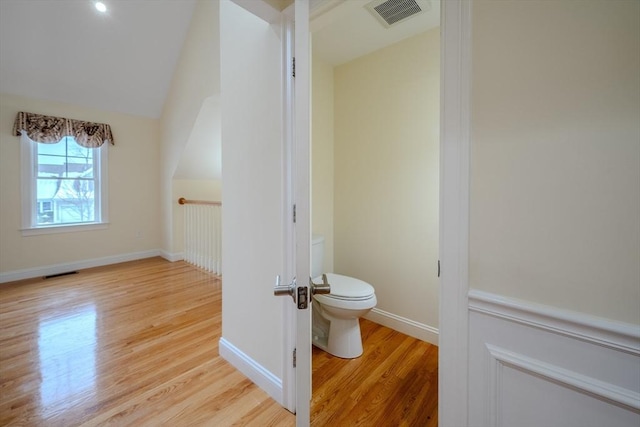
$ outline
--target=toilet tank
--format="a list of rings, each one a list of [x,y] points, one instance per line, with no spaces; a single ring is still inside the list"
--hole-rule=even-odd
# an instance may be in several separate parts
[[[324,241],[324,236],[320,235],[312,235],[311,260],[311,277],[315,278],[319,276],[323,273]]]

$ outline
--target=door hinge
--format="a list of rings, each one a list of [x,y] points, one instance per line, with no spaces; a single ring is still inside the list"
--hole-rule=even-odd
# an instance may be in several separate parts
[[[295,77],[295,57],[292,57],[292,77],[296,78]]]
[[[293,222],[296,223],[296,206],[294,203],[293,208]]]
[[[292,360],[293,358],[293,367],[296,368],[296,356],[297,358],[296,353],[297,349],[294,348],[293,353]]]

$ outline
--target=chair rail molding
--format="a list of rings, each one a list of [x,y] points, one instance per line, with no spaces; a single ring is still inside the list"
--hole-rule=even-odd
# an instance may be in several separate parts
[[[640,357],[640,326],[623,323],[571,311],[507,297],[472,289],[469,293],[469,311],[481,313],[571,337],[635,355]]]

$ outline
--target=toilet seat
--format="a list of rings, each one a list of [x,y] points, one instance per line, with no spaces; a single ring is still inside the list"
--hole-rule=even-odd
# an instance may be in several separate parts
[[[331,287],[331,293],[323,295],[325,297],[351,301],[368,300],[374,295],[375,291],[371,285],[361,280],[351,277],[330,273],[326,274],[327,280]],[[322,278],[320,277],[313,280],[317,283],[322,283]]]
[[[328,273],[330,274],[326,274],[328,283],[331,285],[331,293],[314,295],[313,299],[324,305],[337,308],[357,310],[368,309],[375,307],[377,303],[374,288],[369,284],[356,278]],[[322,277],[314,279],[314,283],[322,283]]]

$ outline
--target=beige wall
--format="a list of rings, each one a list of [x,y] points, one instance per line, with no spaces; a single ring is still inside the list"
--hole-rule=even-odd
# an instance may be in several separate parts
[[[154,250],[158,250],[160,243],[159,187],[157,179],[159,172],[159,124],[157,120],[124,114],[101,111],[47,101],[37,100],[2,94],[0,98],[0,273],[39,268],[48,266]],[[14,119],[18,111],[24,111],[111,124],[116,146],[109,146],[108,161],[108,171],[109,225],[108,229],[23,237],[21,233],[20,154],[18,137],[11,135]],[[136,238],[139,231],[142,237]]]
[[[280,379],[283,375],[283,323],[284,303],[291,303],[290,299],[274,297],[272,288],[276,275],[283,275],[284,245],[282,193],[283,189],[282,132],[281,42],[279,29],[228,0],[220,1],[221,67],[221,116],[223,167],[222,245],[224,281],[222,299],[222,338]]]
[[[170,258],[177,253],[181,244],[174,234],[175,227],[173,214],[177,202],[172,197],[173,177],[204,101],[209,97],[220,93],[219,48],[219,6],[217,1],[199,0],[193,15],[192,22],[175,71],[161,118],[161,173],[160,177],[162,200],[162,248]]]
[[[472,156],[471,173],[470,284],[472,288],[626,322],[640,324],[640,4],[636,1],[478,1],[473,6]]]
[[[437,329],[439,309],[437,267],[438,254],[439,158],[439,29],[434,29],[335,68],[335,102],[335,231],[334,271],[363,279],[375,287],[379,309]]]
[[[313,57],[312,63],[312,233],[325,236],[324,271],[333,272],[333,260],[334,222],[333,218],[334,200],[334,110],[333,106],[334,102],[333,66],[323,61],[317,57]]]

